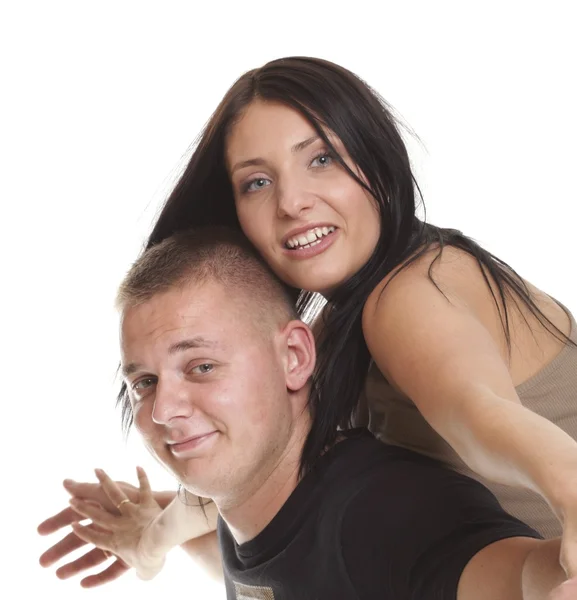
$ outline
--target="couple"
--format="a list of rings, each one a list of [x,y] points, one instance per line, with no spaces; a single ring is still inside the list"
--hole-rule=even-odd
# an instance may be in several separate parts
[[[577,575],[577,485],[573,484],[577,454],[577,413],[573,396],[577,383],[577,334],[572,314],[460,232],[424,224],[416,215],[415,185],[406,150],[392,114],[374,91],[344,68],[318,59],[294,58],[274,61],[241,77],[224,98],[209,123],[183,175],[159,217],[148,243],[150,247],[189,227],[223,225],[242,230],[272,270],[288,285],[292,304],[303,318],[315,311],[316,291],[328,300],[319,317],[318,360],[310,391],[311,429],[301,452],[303,473],[310,471],[327,449],[340,446],[339,425],[368,426],[380,440],[420,452],[483,481],[493,491],[505,509],[550,540],[563,534],[563,561],[568,575]],[[73,536],[44,555],[45,564],[66,553],[79,539]],[[40,527],[45,533],[71,520],[68,511]],[[67,570],[92,566],[104,557],[99,550]],[[132,411],[126,384],[120,397],[129,420]],[[102,582],[121,572],[117,562],[99,576]],[[102,493],[73,485],[68,488],[77,496]],[[194,552],[207,537],[198,530],[196,541],[184,544]],[[155,496],[164,505],[170,501],[164,494]]]
[[[140,493],[131,499],[103,471],[96,474],[117,515],[82,500],[72,499],[72,508],[101,529],[74,524],[75,535],[122,559],[144,578],[153,577],[162,567],[165,553],[172,547],[204,532],[213,546],[206,556],[219,563],[218,543],[228,599],[383,599],[542,599],[566,577],[558,561],[560,540],[542,541],[534,530],[503,511],[493,495],[481,484],[414,452],[382,443],[363,428],[339,431],[334,443],[305,459],[305,447],[317,447],[315,436],[332,399],[321,393],[321,402],[313,408],[308,401],[316,354],[313,333],[297,316],[289,292],[238,232],[208,228],[174,235],[148,250],[132,267],[120,288],[122,375],[127,386],[132,420],[151,453],[174,474],[187,493],[186,498],[176,497],[163,511],[156,501],[143,471],[139,469]],[[208,532],[215,505],[219,512],[217,534]],[[203,509],[206,513],[205,532],[198,531]],[[210,498],[213,502],[200,507],[199,497]]]

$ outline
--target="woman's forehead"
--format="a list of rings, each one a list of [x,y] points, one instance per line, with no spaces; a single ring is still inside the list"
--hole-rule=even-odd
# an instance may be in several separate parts
[[[274,151],[283,151],[297,153],[318,139],[318,133],[313,125],[305,116],[295,109],[281,103],[256,100],[245,110],[242,116],[233,126],[227,139],[226,148],[227,163],[230,171],[234,170],[236,163],[254,160]]]
[[[285,129],[289,130],[295,127],[314,130],[312,124],[299,112],[295,109],[281,103],[255,100],[248,106],[232,128],[229,138],[229,143],[236,139],[249,139],[253,137],[259,137],[266,134],[267,130],[280,130]]]

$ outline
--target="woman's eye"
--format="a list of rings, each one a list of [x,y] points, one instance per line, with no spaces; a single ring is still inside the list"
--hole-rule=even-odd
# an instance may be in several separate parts
[[[208,373],[212,371],[214,367],[215,366],[209,363],[204,363],[206,364],[202,364],[198,365],[192,369],[192,372],[196,374],[204,374]]]
[[[251,192],[258,191],[264,188],[269,186],[271,182],[265,178],[256,178],[246,183],[243,190],[245,192]]]
[[[156,382],[156,378],[152,377],[147,377],[137,381],[133,384],[132,389],[136,391],[140,391],[145,390],[153,386]]]
[[[327,167],[326,166],[330,165],[333,160],[333,157],[328,153],[324,153],[312,159],[311,166]]]

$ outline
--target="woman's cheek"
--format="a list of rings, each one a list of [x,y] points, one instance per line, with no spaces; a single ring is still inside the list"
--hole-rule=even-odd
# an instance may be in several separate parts
[[[252,244],[256,247],[259,252],[264,253],[265,247],[266,229],[260,225],[258,221],[254,216],[246,215],[241,212],[238,215],[241,228],[243,232]]]
[[[252,237],[250,229],[251,220],[241,205],[237,201],[236,206],[236,210],[239,223],[244,234],[252,241]]]

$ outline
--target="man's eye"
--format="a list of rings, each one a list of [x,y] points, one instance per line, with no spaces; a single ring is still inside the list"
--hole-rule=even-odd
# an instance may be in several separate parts
[[[152,377],[147,377],[137,381],[133,384],[132,389],[136,391],[140,391],[145,390],[153,386],[156,382],[156,378]]]
[[[201,374],[199,375],[205,374],[210,372],[214,369],[214,365],[213,365],[209,363],[204,363],[194,367],[191,371],[195,374]]]

